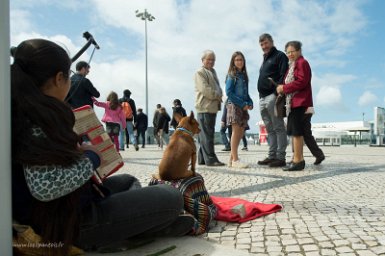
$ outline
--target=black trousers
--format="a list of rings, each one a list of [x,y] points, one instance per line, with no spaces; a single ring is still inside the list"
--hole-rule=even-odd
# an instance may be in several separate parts
[[[167,185],[161,185],[149,186],[141,188],[140,183],[135,177],[127,174],[121,174],[119,175],[114,175],[105,180],[104,185],[111,191],[111,195],[101,200],[93,202],[90,206],[84,209],[80,230],[79,238],[75,244],[81,248],[88,249],[95,247],[104,246],[140,235],[152,237],[162,233],[161,231],[167,229],[178,217],[183,207],[183,197],[179,190]],[[172,233],[167,235],[173,235]]]
[[[215,153],[214,148],[214,140],[215,130],[216,114],[210,113],[198,113],[197,118],[201,131],[198,136],[199,147],[198,156],[198,164],[211,164],[219,161]]]
[[[303,135],[305,144],[309,149],[313,156],[318,158],[324,156],[324,154],[317,144],[314,137],[313,137],[311,129],[311,120],[312,114],[304,114],[303,130],[304,134]]]
[[[137,144],[141,144],[139,142],[139,138],[143,139],[142,140],[142,147],[146,146],[145,145],[145,134],[146,130],[142,129],[137,129]]]

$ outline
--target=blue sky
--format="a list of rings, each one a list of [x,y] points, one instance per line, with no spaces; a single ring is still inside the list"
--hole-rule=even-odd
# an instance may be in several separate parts
[[[211,49],[215,51],[217,56],[216,69],[223,89],[226,73],[232,53],[239,50],[245,54],[250,81],[249,88],[256,107],[251,112],[250,126],[252,131],[257,131],[256,123],[260,120],[257,86],[258,72],[262,59],[262,52],[258,43],[258,36],[266,31],[273,36],[277,48],[282,50],[286,42],[292,40],[300,40],[303,44],[303,55],[310,63],[313,74],[312,82],[313,98],[316,111],[313,122],[357,121],[362,119],[373,120],[373,110],[375,106],[385,107],[385,45],[384,41],[385,13],[385,1],[381,0],[306,0],[210,0],[179,1],[171,0],[85,0],[81,1],[69,0],[65,1],[49,0],[11,0],[10,4],[11,44],[16,45],[26,39],[40,37],[49,39],[59,43],[67,48],[72,56],[87,42],[82,37],[83,32],[88,31],[94,36],[101,48],[96,51],[91,62],[91,72],[89,77],[102,94],[101,99],[105,99],[111,89],[121,95],[124,89],[129,88],[138,107],[145,108],[145,75],[144,22],[135,17],[135,10],[148,10],[156,19],[148,25],[148,57],[149,105],[150,121],[157,102],[161,103],[171,112],[172,101],[176,98],[180,98],[187,111],[194,110],[194,88],[193,75],[201,65],[201,55],[204,50]],[[80,59],[88,61],[92,51],[91,47]],[[217,119],[219,125],[220,112]],[[99,108],[98,115],[102,114]]]

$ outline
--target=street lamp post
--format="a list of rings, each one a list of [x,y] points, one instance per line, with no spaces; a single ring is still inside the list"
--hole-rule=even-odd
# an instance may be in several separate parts
[[[152,21],[156,18],[146,11],[148,10],[146,9],[145,8],[144,12],[139,12],[139,10],[136,10],[136,17],[140,18],[140,19],[145,21],[145,90],[146,104],[146,108],[145,112],[148,116],[148,69],[147,50],[147,21]]]

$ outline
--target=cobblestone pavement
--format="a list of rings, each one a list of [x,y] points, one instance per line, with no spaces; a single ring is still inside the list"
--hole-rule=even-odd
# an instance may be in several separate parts
[[[327,159],[319,166],[313,166],[314,159],[305,148],[306,167],[304,171],[296,172],[283,172],[281,168],[273,168],[258,166],[257,161],[266,158],[267,146],[250,145],[248,151],[240,151],[241,159],[251,164],[251,169],[235,169],[227,167],[214,167],[198,166],[197,171],[203,175],[207,189],[213,195],[242,198],[250,201],[268,203],[278,203],[284,207],[282,211],[241,224],[213,221],[210,232],[198,238],[240,250],[246,251],[253,255],[306,255],[310,256],[323,255],[385,255],[385,148],[361,146],[322,147]],[[121,152],[126,163],[121,173],[128,173],[138,177],[144,186],[148,184],[151,175],[156,169],[163,152],[155,146],[150,145],[136,152],[132,147]],[[219,151],[224,147],[216,146],[217,154],[221,161],[227,163],[229,153]],[[286,159],[292,158],[290,152]]]

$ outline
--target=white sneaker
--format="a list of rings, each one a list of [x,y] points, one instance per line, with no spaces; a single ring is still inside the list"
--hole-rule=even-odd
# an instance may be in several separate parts
[[[235,161],[232,161],[232,167],[237,168],[247,168],[250,166],[246,163],[244,163],[239,160]]]
[[[228,167],[232,167],[232,161],[233,163],[232,158],[231,156],[230,156],[228,163]]]

